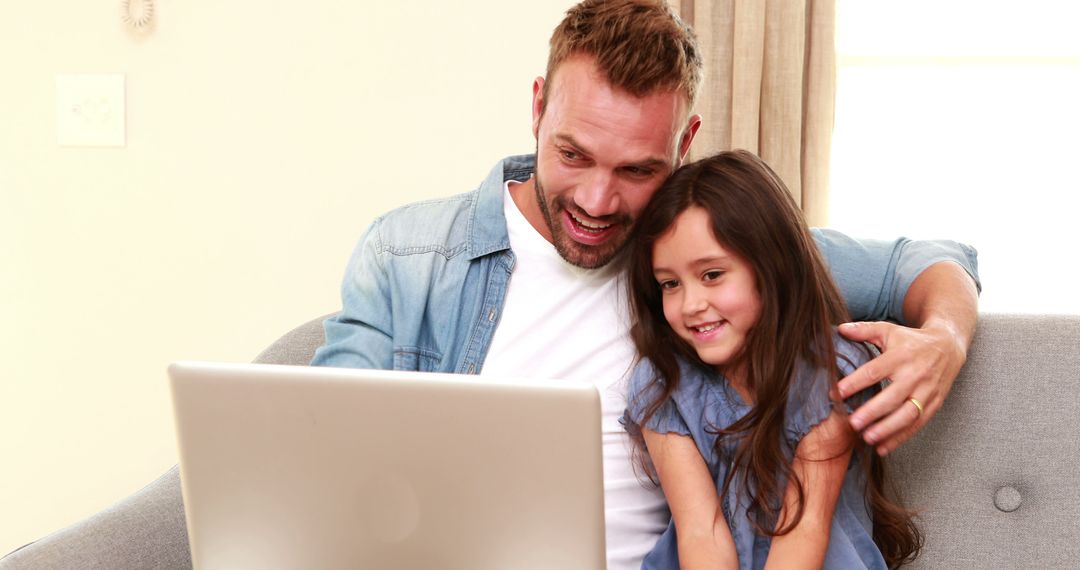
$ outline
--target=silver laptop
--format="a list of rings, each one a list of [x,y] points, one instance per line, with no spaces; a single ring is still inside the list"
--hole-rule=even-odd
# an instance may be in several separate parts
[[[169,367],[178,438],[184,503],[195,569],[602,569],[605,564],[604,523],[599,394],[592,385],[555,381],[491,379],[472,376],[268,365],[180,362]]]

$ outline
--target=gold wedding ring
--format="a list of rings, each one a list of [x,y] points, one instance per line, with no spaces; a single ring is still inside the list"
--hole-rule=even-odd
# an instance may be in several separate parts
[[[924,410],[922,403],[918,400],[912,397],[908,401],[912,403],[916,408],[918,412],[917,417],[919,417],[923,414]]]

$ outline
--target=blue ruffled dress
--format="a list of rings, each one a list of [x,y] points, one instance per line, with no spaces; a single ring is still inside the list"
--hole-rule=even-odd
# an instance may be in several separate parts
[[[751,409],[717,372],[704,372],[690,363],[680,362],[681,378],[679,389],[663,404],[644,426],[659,433],[677,433],[692,437],[705,460],[720,493],[729,466],[721,462],[715,451],[715,427],[728,427]],[[887,569],[886,564],[872,537],[872,522],[864,493],[865,479],[853,455],[833,517],[829,545],[823,568],[841,570],[862,569]],[[808,432],[826,418],[834,407],[829,398],[830,380],[824,372],[803,365],[799,370],[791,387],[787,409],[785,435],[793,450]],[[722,511],[730,527],[739,557],[740,569],[747,570],[764,568],[772,538],[756,534],[747,515],[747,499],[737,496],[738,483],[736,479],[721,500]],[[637,366],[630,379],[628,407],[622,421],[640,425],[646,408],[658,388],[652,381],[655,373],[649,361],[644,360]],[[679,569],[675,525],[671,522],[643,563],[642,569]],[[869,359],[870,355],[862,345],[850,342],[836,335],[835,343],[840,371],[844,376]],[[844,402],[849,412],[877,392],[879,386],[856,394]],[[732,441],[729,451],[735,449]]]

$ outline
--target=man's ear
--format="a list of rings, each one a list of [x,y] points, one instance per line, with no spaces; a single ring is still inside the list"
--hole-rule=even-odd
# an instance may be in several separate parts
[[[701,125],[701,116],[697,114],[690,116],[687,127],[683,132],[679,145],[679,160],[681,164],[685,159],[691,144],[697,132]]]
[[[532,108],[532,130],[534,137],[538,139],[538,134],[540,122],[544,108],[544,93],[545,77],[537,77],[534,81],[533,85]]]

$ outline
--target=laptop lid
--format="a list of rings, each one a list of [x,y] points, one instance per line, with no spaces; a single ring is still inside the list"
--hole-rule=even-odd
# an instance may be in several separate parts
[[[592,385],[557,381],[499,379],[442,374],[271,365],[180,362],[169,367],[178,438],[183,496],[195,569],[240,568],[506,569],[605,568],[605,555],[599,395]]]

